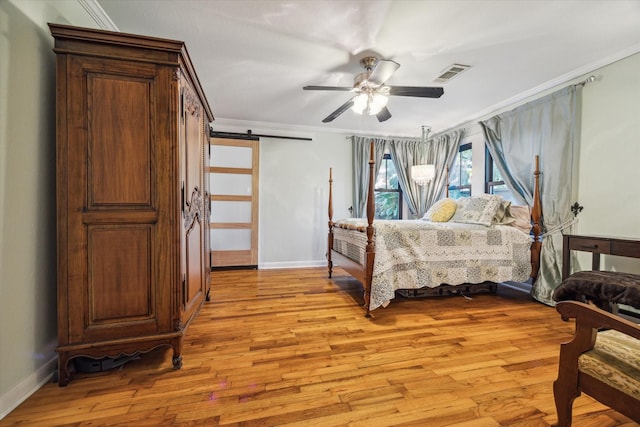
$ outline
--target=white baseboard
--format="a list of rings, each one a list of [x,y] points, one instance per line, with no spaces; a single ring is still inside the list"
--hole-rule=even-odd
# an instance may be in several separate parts
[[[323,267],[327,267],[327,263],[326,259],[321,261],[302,261],[280,262],[274,262],[260,263],[258,266],[259,269],[274,269],[297,268],[308,268]]]
[[[57,366],[58,357],[56,355],[30,375],[6,393],[0,396],[0,421],[46,383],[50,381]]]

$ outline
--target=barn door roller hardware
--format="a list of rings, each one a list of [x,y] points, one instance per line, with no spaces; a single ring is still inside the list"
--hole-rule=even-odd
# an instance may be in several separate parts
[[[312,141],[312,138],[299,137],[287,136],[274,135],[262,134],[255,134],[249,129],[246,133],[224,132],[218,132],[213,130],[213,128],[210,128],[210,137],[225,138],[241,139],[252,140],[256,140],[262,137],[269,138],[286,139],[293,140]]]

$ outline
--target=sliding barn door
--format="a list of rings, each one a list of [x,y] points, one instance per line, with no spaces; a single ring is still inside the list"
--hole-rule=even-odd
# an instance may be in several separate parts
[[[211,237],[211,262],[213,268],[234,267],[257,267],[258,261],[258,195],[259,173],[259,140],[211,138],[211,151],[210,182],[212,206],[210,229]]]

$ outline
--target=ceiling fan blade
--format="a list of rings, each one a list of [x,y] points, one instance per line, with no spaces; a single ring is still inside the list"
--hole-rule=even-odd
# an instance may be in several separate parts
[[[380,112],[376,114],[376,116],[379,122],[383,122],[387,120],[392,117],[392,116],[386,106]]]
[[[388,94],[396,96],[424,97],[431,98],[438,98],[442,96],[444,92],[443,87],[425,87],[403,86],[388,86]]]
[[[391,75],[401,66],[397,62],[390,60],[378,60],[377,64],[373,70],[368,78],[368,82],[376,86],[380,86],[387,80],[391,77]]]
[[[305,86],[304,85],[303,90],[320,90],[341,91],[349,91],[353,90],[353,87],[347,87],[327,86]]]
[[[343,113],[354,105],[354,98],[351,98],[351,99],[342,105],[328,116],[324,119],[322,121],[323,123],[327,123],[332,121]]]

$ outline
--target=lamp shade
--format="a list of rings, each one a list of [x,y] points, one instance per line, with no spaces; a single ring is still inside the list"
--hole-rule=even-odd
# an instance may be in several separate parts
[[[411,168],[411,177],[414,182],[419,185],[425,185],[429,183],[435,176],[435,165],[431,164],[422,164],[420,165],[413,165]]]

